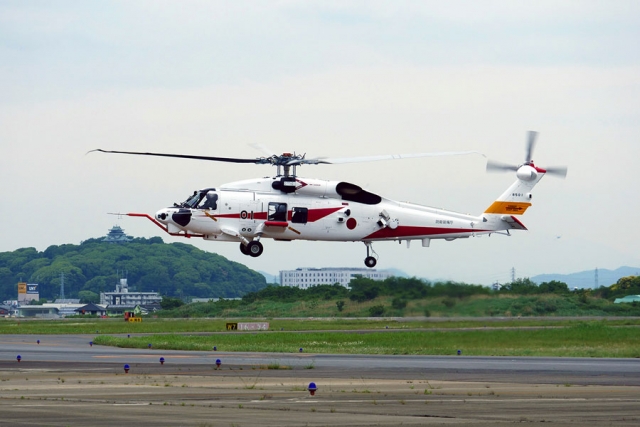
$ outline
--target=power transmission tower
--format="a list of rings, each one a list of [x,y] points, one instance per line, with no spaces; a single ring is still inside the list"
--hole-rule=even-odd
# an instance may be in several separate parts
[[[61,273],[60,286],[60,299],[63,300],[65,299],[64,288],[64,273]]]
[[[512,267],[511,272],[511,281],[514,282],[515,282],[516,278],[515,279],[516,275],[515,269],[516,268]]]
[[[599,286],[598,272],[598,268],[596,266],[595,273],[595,278],[594,289],[597,289]]]

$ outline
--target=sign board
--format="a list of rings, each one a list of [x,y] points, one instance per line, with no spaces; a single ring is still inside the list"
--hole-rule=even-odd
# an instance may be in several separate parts
[[[29,294],[37,294],[39,293],[38,288],[38,284],[27,284],[26,287],[26,293]]]
[[[237,329],[240,330],[252,331],[263,330],[269,330],[269,323],[267,322],[239,322],[237,325]]]
[[[26,294],[27,292],[27,284],[22,282],[18,283],[18,293],[21,294]]]
[[[269,322],[229,322],[225,324],[227,330],[239,330],[252,331],[265,330],[269,330]]]

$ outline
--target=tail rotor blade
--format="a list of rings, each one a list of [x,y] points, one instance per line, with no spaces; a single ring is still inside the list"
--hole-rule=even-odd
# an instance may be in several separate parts
[[[533,152],[538,132],[534,131],[529,131],[528,133],[528,137],[526,150],[526,154],[525,163],[530,163],[532,159]]]
[[[555,167],[551,167],[545,168],[547,174],[555,175],[562,178],[565,178],[567,174],[568,168],[565,166],[559,166]]]
[[[518,167],[517,165],[513,165],[495,161],[493,160],[488,160],[487,162],[486,171],[489,172],[498,172],[513,171],[517,171]]]

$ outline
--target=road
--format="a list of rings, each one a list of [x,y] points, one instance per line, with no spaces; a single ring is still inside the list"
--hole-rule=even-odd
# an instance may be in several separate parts
[[[149,349],[124,349],[89,345],[93,335],[42,336],[38,345],[34,335],[2,335],[0,339],[0,424],[16,426],[48,425],[53,426],[83,425],[110,426],[122,423],[167,426],[254,426],[343,425],[360,426],[389,425],[496,425],[526,422],[563,426],[604,425],[638,425],[640,421],[640,359],[535,358],[444,356],[393,356],[243,353],[170,351]],[[311,380],[319,386],[314,397],[306,389]],[[130,364],[130,372],[125,374],[122,366]],[[216,358],[223,362],[218,369],[215,363]],[[158,362],[164,356],[164,366]]]

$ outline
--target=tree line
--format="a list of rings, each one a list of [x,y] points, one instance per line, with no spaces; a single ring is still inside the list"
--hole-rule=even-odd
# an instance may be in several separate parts
[[[266,280],[261,274],[216,254],[203,251],[188,244],[178,243],[165,244],[160,237],[148,238],[136,238],[129,242],[120,244],[103,242],[101,238],[89,239],[79,245],[69,244],[51,246],[41,252],[33,248],[24,248],[11,252],[0,253],[0,301],[7,299],[17,299],[17,282],[39,283],[39,296],[50,300],[59,297],[61,274],[64,274],[65,298],[81,298],[88,301],[97,299],[99,293],[113,291],[120,278],[124,277],[128,279],[129,290],[143,292],[156,291],[163,295],[175,297],[213,297],[236,298],[261,289],[266,286]]]
[[[381,281],[377,281],[362,277],[356,277],[349,283],[349,288],[336,284],[319,285],[304,289],[295,287],[277,286],[270,285],[259,291],[246,294],[242,299],[245,304],[261,300],[266,300],[286,302],[320,299],[328,300],[346,298],[356,302],[370,301],[379,296],[393,296],[395,308],[402,308],[406,301],[431,297],[463,298],[475,295],[498,295],[502,294],[521,295],[539,295],[544,294],[569,295],[588,295],[612,300],[629,294],[640,294],[640,276],[632,276],[619,279],[617,283],[607,287],[601,287],[595,290],[585,289],[571,291],[566,283],[559,281],[544,282],[539,285],[528,278],[521,278],[503,285],[498,290],[485,286],[449,281],[439,282],[431,282],[423,279],[413,278],[391,277]]]

